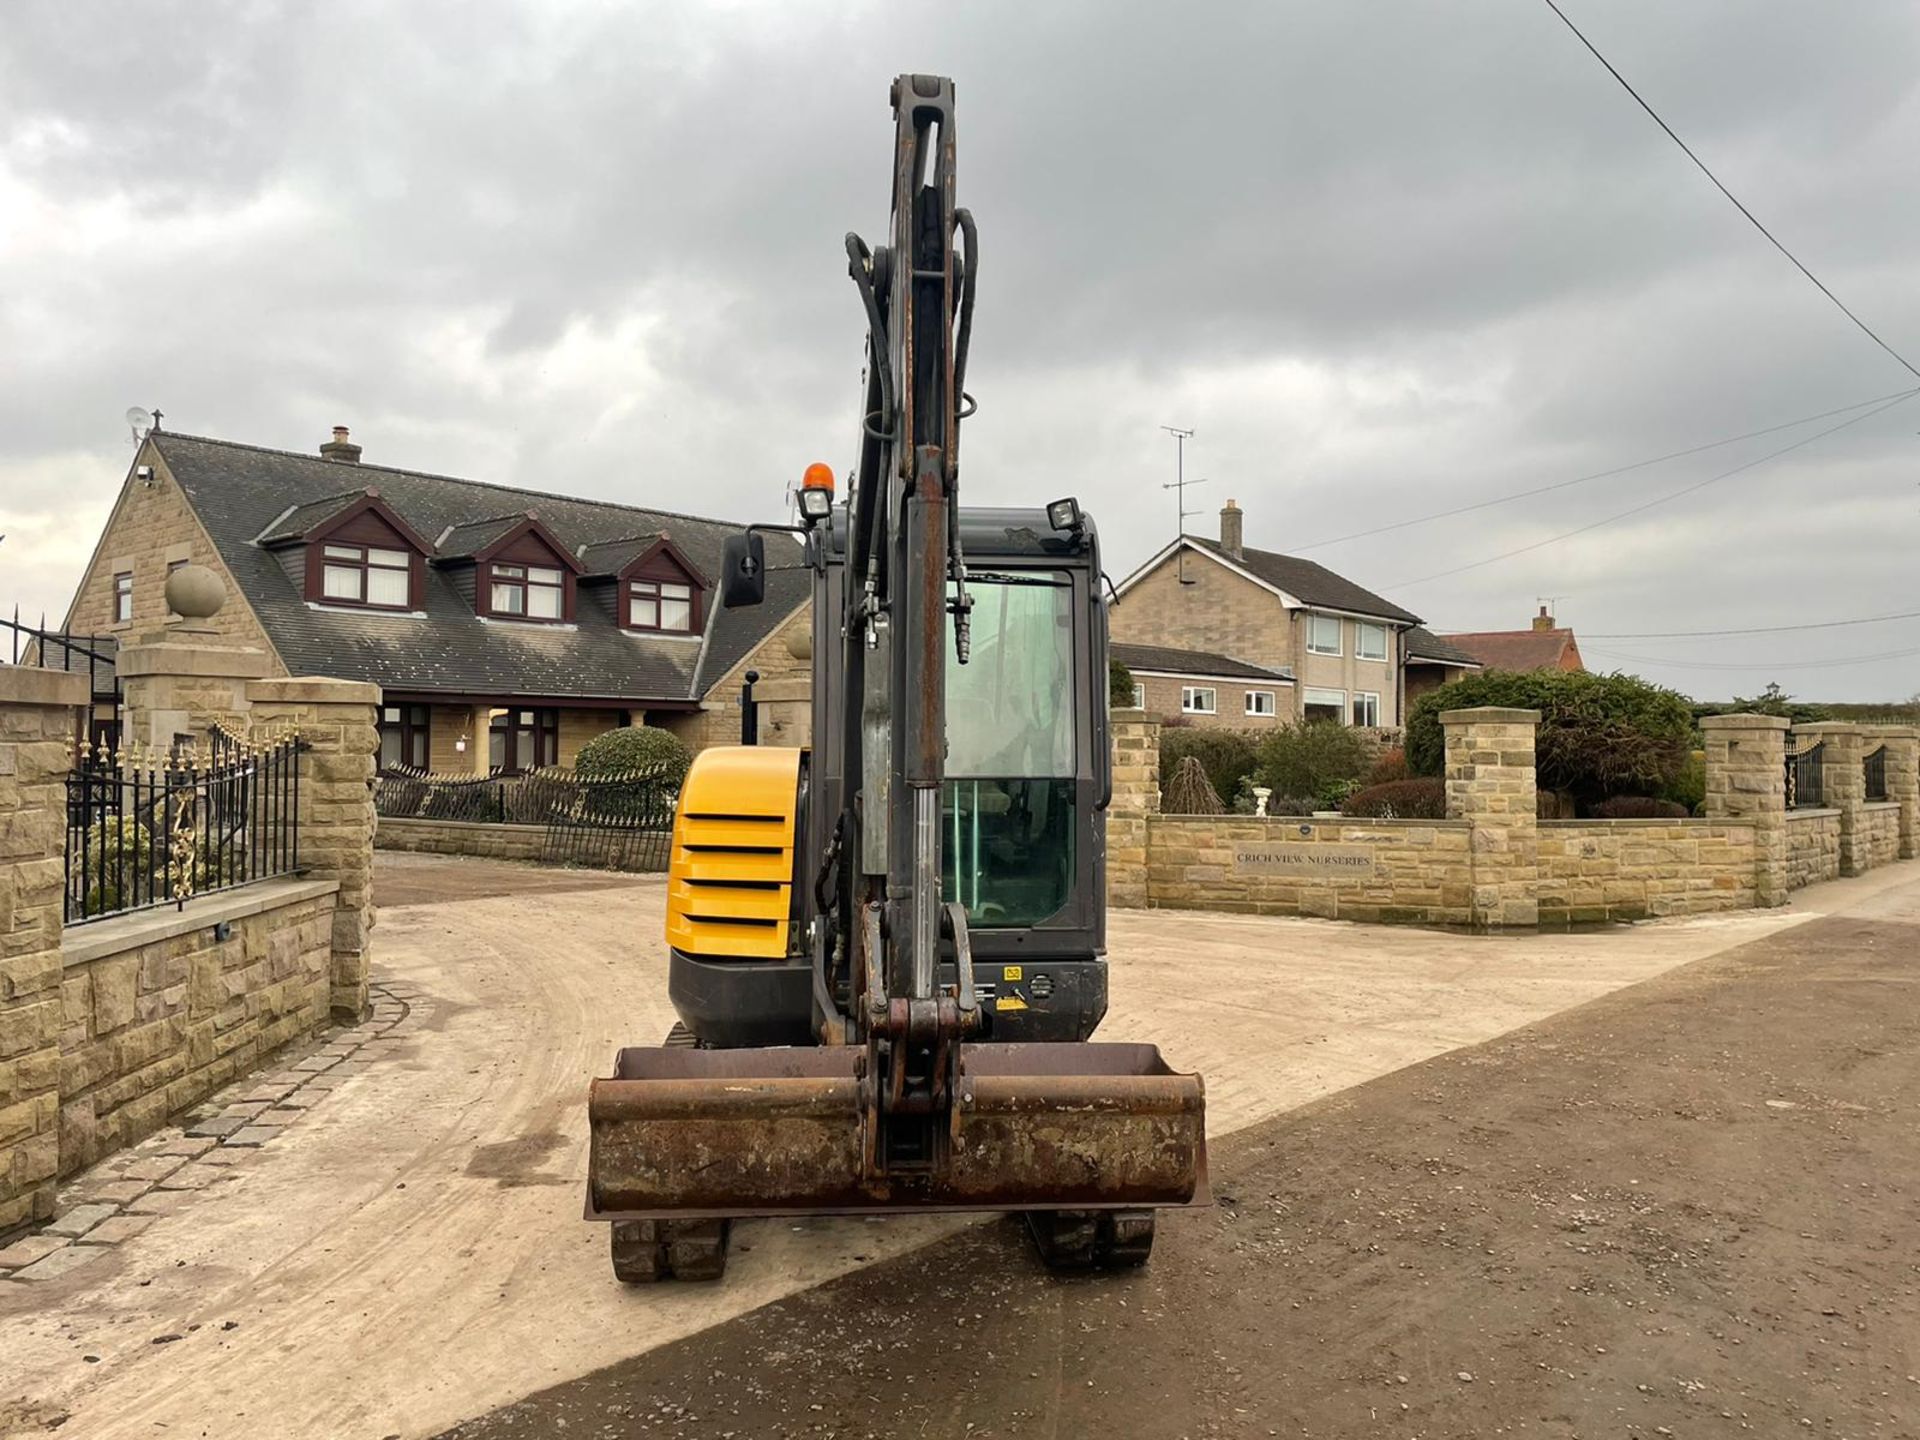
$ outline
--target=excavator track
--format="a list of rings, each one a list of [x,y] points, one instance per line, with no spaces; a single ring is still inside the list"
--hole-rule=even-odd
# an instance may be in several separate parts
[[[715,1220],[614,1222],[611,1227],[611,1264],[617,1279],[628,1284],[645,1284],[671,1280],[718,1280],[724,1276],[728,1257],[731,1220]]]
[[[1063,1210],[1025,1212],[1026,1225],[1044,1263],[1055,1272],[1073,1273],[1127,1269],[1144,1265],[1150,1256],[1155,1232],[1155,1212],[1151,1210]]]

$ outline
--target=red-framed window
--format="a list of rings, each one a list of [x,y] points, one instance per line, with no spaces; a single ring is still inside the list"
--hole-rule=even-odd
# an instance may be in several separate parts
[[[533,620],[558,621],[566,617],[566,572],[560,568],[494,561],[489,567],[489,610],[492,615]]]
[[[691,633],[695,627],[695,587],[690,584],[654,579],[633,579],[627,582],[627,628],[672,633]]]
[[[384,770],[400,764],[425,771],[430,768],[429,709],[425,704],[382,705],[379,723],[379,767]]]
[[[558,761],[559,710],[552,708],[514,708],[497,712],[492,716],[489,729],[489,767],[493,771],[517,772],[555,765]]]
[[[406,550],[328,541],[320,546],[322,570],[319,594],[323,602],[387,609],[409,609],[412,602],[413,555]]]
[[[133,615],[133,576],[131,572],[116,573],[113,580],[113,615],[116,623],[132,621]]]

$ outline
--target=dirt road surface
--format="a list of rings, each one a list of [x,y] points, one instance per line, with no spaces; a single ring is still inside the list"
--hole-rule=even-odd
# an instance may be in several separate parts
[[[1175,1216],[1145,1272],[1065,1282],[1040,1273],[1010,1222],[974,1231],[951,1246],[878,1265],[451,1431],[448,1440],[498,1440],[571,1431],[599,1436],[1299,1436],[1916,1436],[1920,1416],[1920,884],[1734,950],[1474,1048],[1455,1051],[1242,1131],[1219,1147],[1216,1210]]]
[[[1206,1073],[1217,1172],[1236,1203],[1174,1219],[1147,1276],[1074,1286],[1038,1275],[1002,1222],[744,1224],[724,1285],[624,1290],[607,1274],[604,1231],[579,1222],[586,1086],[619,1046],[666,1031],[660,882],[383,854],[377,968],[428,997],[432,1017],[392,1059],[351,1079],[236,1175],[71,1277],[36,1287],[0,1286],[0,1409],[22,1434],[340,1437],[424,1436],[609,1366],[679,1363],[739,1343],[743,1330],[798,1312],[858,1327],[865,1287],[919,1274],[927,1308],[972,1292],[981,1303],[902,1355],[942,1356],[1018,1409],[990,1411],[1023,1433],[1074,1433],[1091,1413],[1034,1395],[1007,1326],[1098,1304],[1143,1327],[1131,1286],[1156,1286],[1157,1334],[1175,1338],[1190,1405],[1227,1407],[1207,1423],[1233,1434],[1226,1364],[1270,1369],[1244,1396],[1266,1406],[1295,1361],[1278,1353],[1217,1364],[1198,1338],[1219,1332],[1241,1273],[1204,1240],[1216,1228],[1253,1246],[1270,1282],[1243,1290],[1265,1333],[1324,1284],[1302,1258],[1287,1266],[1289,1224],[1330,1182],[1349,1125],[1318,1119],[1311,1161],[1248,1138],[1285,1111],[1768,936],[1811,934],[1810,916],[1912,894],[1915,866],[1803,894],[1795,910],[1578,935],[1494,939],[1295,921],[1140,912],[1113,916],[1114,1011],[1102,1038],[1154,1040],[1181,1066]],[[789,1433],[858,1433],[863,1403],[851,1394],[804,1400],[841,1407],[824,1430],[826,1410],[785,1418]],[[1382,1325],[1426,1313],[1416,1328],[1437,1345],[1448,1330],[1378,1267]],[[592,1415],[595,1427],[664,1416],[645,1391],[579,1402],[628,1406],[627,1416]],[[927,1416],[929,1436],[988,1422],[969,1403]],[[1067,1365],[1074,1347],[1057,1344],[1059,1392],[1105,1393]],[[1496,1076],[1466,1053],[1458,1113]],[[777,1365],[752,1383],[789,1406],[797,1397]],[[992,1359],[969,1327],[991,1321],[1005,1337]],[[1138,1366],[1171,1386],[1175,1351]],[[1197,1409],[1181,1428],[1114,1433],[1205,1434]],[[772,1331],[776,1354],[804,1355],[791,1334]],[[1555,1145],[1537,1140],[1541,1167],[1567,1164]],[[869,1358],[891,1353],[876,1321]],[[897,1261],[942,1235],[953,1243]]]

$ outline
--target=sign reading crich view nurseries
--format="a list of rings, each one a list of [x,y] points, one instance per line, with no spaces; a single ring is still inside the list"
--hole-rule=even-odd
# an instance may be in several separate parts
[[[1241,843],[1234,847],[1232,869],[1237,876],[1291,876],[1327,879],[1371,880],[1375,872],[1375,859],[1371,847],[1327,845],[1308,842]]]

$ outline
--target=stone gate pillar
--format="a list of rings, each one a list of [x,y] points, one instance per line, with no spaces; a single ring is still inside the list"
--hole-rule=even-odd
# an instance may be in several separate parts
[[[1148,869],[1148,817],[1160,809],[1160,723],[1143,709],[1125,708],[1112,711],[1110,720],[1113,773],[1113,795],[1107,818],[1106,860],[1108,905],[1117,907],[1142,909],[1149,904]]]
[[[253,681],[247,686],[254,740],[267,741],[296,730],[308,748],[301,761],[298,815],[300,864],[307,874],[340,882],[333,925],[331,1007],[335,1019],[354,1024],[368,1009],[368,948],[374,917],[371,890],[375,823],[374,790],[378,742],[377,719],[381,687],[369,683],[307,677]]]
[[[1709,819],[1751,819],[1756,826],[1756,905],[1763,907],[1786,905],[1788,898],[1788,855],[1785,777],[1786,736],[1791,723],[1786,718],[1748,713],[1704,717],[1699,722],[1705,738],[1705,813]]]
[[[1886,749],[1887,798],[1899,805],[1899,859],[1920,858],[1920,728],[1896,725],[1862,726],[1865,737],[1863,750],[1870,751],[1883,743]]]
[[[90,697],[87,676],[22,666],[0,666],[0,1234],[27,1221],[52,1219],[59,1160],[59,1042],[63,1024],[61,953],[66,825],[65,777],[70,767],[69,748]]]
[[[1859,725],[1849,722],[1809,722],[1794,727],[1795,737],[1823,745],[1822,782],[1825,805],[1840,811],[1839,872],[1843,877],[1862,874],[1870,867],[1865,822],[1864,738]]]
[[[166,585],[167,606],[180,618],[121,647],[115,664],[123,686],[126,723],[121,742],[124,748],[136,743],[158,755],[170,752],[177,736],[202,744],[215,724],[237,737],[247,731],[247,682],[269,674],[273,664],[262,650],[234,644],[207,622],[224,606],[224,584],[212,570],[191,564],[169,575]]]
[[[1444,711],[1440,717],[1445,739],[1445,779],[1448,817],[1469,821],[1472,887],[1471,922],[1476,927],[1537,926],[1538,825],[1535,750],[1539,710],[1496,707]]]

